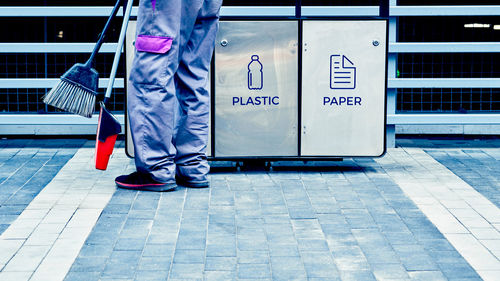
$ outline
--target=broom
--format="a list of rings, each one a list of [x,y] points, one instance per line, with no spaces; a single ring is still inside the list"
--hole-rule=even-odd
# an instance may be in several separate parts
[[[57,85],[48,92],[43,98],[43,102],[54,107],[89,118],[91,117],[94,111],[99,79],[98,73],[93,67],[95,57],[102,45],[106,32],[109,27],[110,23],[115,16],[120,6],[121,0],[118,0],[115,5],[111,14],[107,21],[105,26],[100,36],[88,61],[84,64],[79,63],[70,68],[66,73],[62,75]]]

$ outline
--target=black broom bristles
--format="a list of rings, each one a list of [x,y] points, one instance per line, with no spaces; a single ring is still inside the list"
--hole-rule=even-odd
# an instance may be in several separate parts
[[[76,64],[63,75],[57,85],[48,92],[43,98],[43,102],[57,108],[89,118],[91,117],[94,111],[99,79],[97,71],[90,66],[90,62],[83,64]]]
[[[92,117],[95,107],[96,95],[97,93],[78,84],[70,80],[62,78],[57,85],[53,88],[44,96],[43,101],[45,103],[60,109],[83,116],[88,118]]]

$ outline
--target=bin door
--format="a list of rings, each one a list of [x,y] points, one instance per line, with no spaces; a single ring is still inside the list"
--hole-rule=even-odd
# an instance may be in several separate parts
[[[301,156],[381,156],[385,150],[385,135],[386,117],[385,113],[386,97],[386,42],[387,22],[383,20],[354,20],[320,21],[309,20],[303,22],[302,102],[301,151]]]
[[[215,129],[214,133],[215,143],[215,157],[291,156],[298,156],[298,44],[298,21],[221,21],[216,41],[215,56]]]

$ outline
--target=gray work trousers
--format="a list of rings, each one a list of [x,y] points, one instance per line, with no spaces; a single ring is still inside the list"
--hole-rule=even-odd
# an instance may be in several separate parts
[[[155,179],[162,182],[172,181],[176,175],[189,180],[205,180],[209,170],[206,155],[206,148],[208,140],[209,105],[209,81],[208,74],[218,27],[219,15],[222,0],[141,0],[139,9],[137,25],[136,52],[129,80],[127,102],[131,133],[134,145],[136,169],[140,172],[148,173]]]

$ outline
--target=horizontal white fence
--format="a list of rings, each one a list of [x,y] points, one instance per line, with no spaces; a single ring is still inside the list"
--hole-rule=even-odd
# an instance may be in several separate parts
[[[491,78],[487,79],[473,78],[464,79],[452,78],[405,79],[396,78],[397,64],[397,54],[402,53],[500,53],[500,42],[404,42],[397,42],[397,16],[500,16],[500,5],[487,6],[398,6],[391,0],[389,27],[388,86],[387,120],[389,137],[393,138],[395,130],[393,125],[500,125],[500,114],[443,114],[433,113],[411,114],[396,114],[396,102],[397,88],[500,88],[500,78]],[[96,118],[88,119],[77,116],[60,114],[0,114],[0,135],[5,134],[91,134],[95,133]],[[0,7],[0,17],[105,17],[110,14],[112,7]],[[90,53],[95,43],[19,43],[0,43],[0,53]],[[306,6],[301,9],[302,17],[351,17],[378,16],[379,6],[344,6],[330,7]],[[221,17],[295,17],[295,6],[277,6],[272,7],[222,7]],[[6,89],[19,88],[51,88],[59,79],[10,79],[0,79],[0,88]],[[105,43],[100,52],[113,53],[116,43]],[[115,82],[114,88],[124,88],[124,78],[118,78]],[[101,79],[98,87],[105,88],[109,79]],[[132,16],[137,15],[137,7],[132,10]],[[123,115],[117,115],[120,121],[124,121]],[[388,145],[392,145],[389,138]]]
[[[391,42],[389,45],[389,53],[500,53],[500,42],[489,42],[471,43],[467,42],[461,43],[411,43]],[[90,53],[93,49],[95,43],[0,43],[0,53]],[[116,43],[104,43],[100,49],[100,53],[114,53],[116,48]]]

